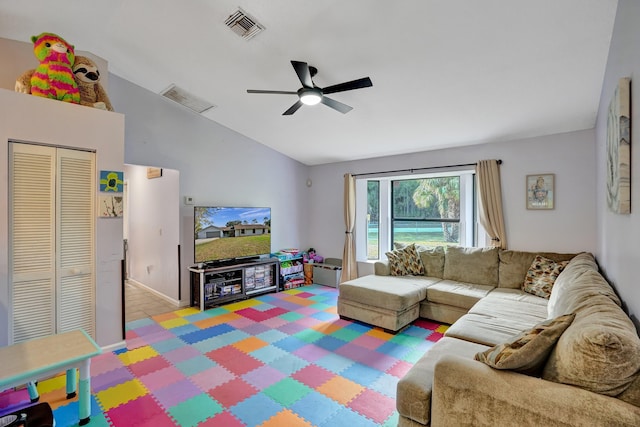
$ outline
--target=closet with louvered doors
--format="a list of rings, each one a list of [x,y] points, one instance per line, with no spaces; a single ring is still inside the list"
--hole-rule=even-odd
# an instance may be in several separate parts
[[[10,343],[16,343],[31,339],[81,328],[95,339],[95,158],[95,152],[16,142],[9,142],[9,247],[10,333]]]

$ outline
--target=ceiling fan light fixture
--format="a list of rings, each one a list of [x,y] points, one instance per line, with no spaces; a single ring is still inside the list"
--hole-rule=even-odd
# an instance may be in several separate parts
[[[300,90],[299,95],[300,101],[306,105],[315,105],[321,102],[322,97],[322,93],[320,89],[316,88],[304,88]]]

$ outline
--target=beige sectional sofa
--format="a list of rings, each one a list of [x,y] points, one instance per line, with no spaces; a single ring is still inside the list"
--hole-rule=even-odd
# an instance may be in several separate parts
[[[602,276],[591,254],[541,254],[555,261],[570,260],[553,285],[549,299],[523,292],[521,286],[536,254],[528,252],[470,248],[437,248],[419,252],[426,276],[389,276],[388,262],[376,264],[376,274],[341,283],[337,310],[342,317],[355,319],[396,331],[412,321],[416,315],[451,324],[444,337],[432,346],[398,383],[396,400],[400,427],[435,426],[568,426],[640,426],[640,339],[632,322],[622,309],[618,296]],[[476,355],[501,344],[512,342],[523,331],[540,329],[539,324],[569,313],[575,314],[574,320],[536,364],[538,371],[526,375],[515,369],[497,369],[475,359]],[[526,351],[538,341],[532,341]]]

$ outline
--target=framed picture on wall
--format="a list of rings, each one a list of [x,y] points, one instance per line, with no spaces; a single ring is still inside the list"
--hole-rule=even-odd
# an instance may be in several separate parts
[[[554,187],[555,185],[555,174],[535,174],[535,175],[526,175],[526,208],[532,210],[545,210],[554,209],[555,201]]]

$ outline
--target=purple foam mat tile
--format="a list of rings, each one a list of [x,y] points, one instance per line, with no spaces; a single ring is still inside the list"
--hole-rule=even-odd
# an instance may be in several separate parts
[[[330,351],[320,347],[314,344],[309,344],[302,347],[292,353],[301,358],[310,362],[313,362],[322,358],[331,353]]]
[[[270,366],[265,365],[251,371],[241,376],[243,380],[260,390],[262,390],[279,381],[287,377],[284,373]]]
[[[373,351],[363,354],[359,355],[358,361],[363,364],[381,371],[385,371],[389,369],[399,361],[396,358]]]
[[[185,401],[193,397],[204,393],[198,387],[185,378],[184,379],[168,386],[154,391],[153,393],[158,402],[166,409],[168,409]]]
[[[153,324],[146,325],[141,327],[137,329],[135,329],[135,333],[139,336],[147,336],[164,331],[165,329],[160,325],[154,322]]]
[[[123,366],[123,367],[116,369],[91,377],[91,386],[93,393],[98,392],[112,387],[130,380],[134,379],[135,377],[127,368]]]
[[[250,335],[255,336],[267,331],[269,331],[272,329],[261,323],[253,323],[245,327],[239,328],[243,331],[249,334]]]
[[[300,324],[296,323],[287,323],[277,328],[279,330],[290,335],[292,335],[304,330],[308,328]]]

